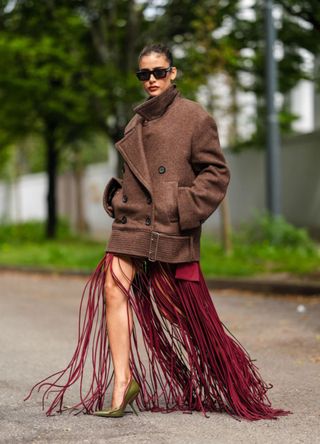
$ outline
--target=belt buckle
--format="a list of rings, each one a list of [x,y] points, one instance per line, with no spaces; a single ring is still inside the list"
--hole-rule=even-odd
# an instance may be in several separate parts
[[[149,252],[148,259],[153,262],[157,261],[156,260],[157,255],[158,243],[160,235],[160,233],[153,231],[151,233],[149,248]]]

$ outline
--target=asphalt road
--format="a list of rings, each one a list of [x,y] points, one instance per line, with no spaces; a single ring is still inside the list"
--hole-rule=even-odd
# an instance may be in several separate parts
[[[67,414],[49,417],[41,410],[41,396],[37,392],[29,401],[23,402],[23,398],[34,383],[65,366],[74,350],[79,299],[87,278],[50,276],[9,272],[1,272],[0,280],[0,443],[120,443],[141,444],[150,443],[205,444],[254,443],[291,444],[300,443],[311,444],[320,443],[320,299],[291,296],[275,296],[228,290],[213,291],[213,300],[220,317],[228,328],[247,349],[257,365],[264,380],[275,385],[268,393],[273,406],[291,410],[293,414],[274,421],[237,421],[226,414],[210,413],[209,420],[197,412],[187,415],[180,412],[167,414],[142,412],[137,417],[131,413],[120,419],[101,418],[90,415],[75,416]]]

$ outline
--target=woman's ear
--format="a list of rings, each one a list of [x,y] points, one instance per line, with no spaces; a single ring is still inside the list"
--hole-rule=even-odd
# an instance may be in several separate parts
[[[171,71],[170,72],[170,80],[173,81],[176,77],[177,73],[177,69],[176,67],[172,67]]]

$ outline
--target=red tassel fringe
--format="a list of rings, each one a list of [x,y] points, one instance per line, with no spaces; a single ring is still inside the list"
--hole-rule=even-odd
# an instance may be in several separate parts
[[[272,408],[266,392],[273,384],[267,385],[262,379],[257,368],[246,350],[219,319],[200,268],[200,282],[175,279],[175,265],[159,262],[142,261],[133,257],[138,269],[129,291],[125,289],[112,270],[113,253],[106,253],[84,288],[80,304],[77,345],[73,357],[66,368],[46,378],[34,385],[25,400],[30,397],[35,388],[44,389],[41,408],[50,394],[54,396],[46,414],[60,413],[66,410],[90,414],[103,408],[105,397],[113,377],[111,353],[108,344],[105,309],[105,285],[106,270],[110,265],[113,278],[126,294],[138,321],[142,337],[139,342],[148,358],[147,369],[141,358],[141,352],[138,348],[138,335],[134,324],[131,339],[130,369],[141,388],[137,401],[138,409],[156,412],[170,412],[178,410],[188,413],[200,410],[206,417],[208,412],[226,412],[234,418],[252,420],[273,419],[293,412]],[[77,382],[79,383],[79,402],[71,407],[63,406],[65,392]]]

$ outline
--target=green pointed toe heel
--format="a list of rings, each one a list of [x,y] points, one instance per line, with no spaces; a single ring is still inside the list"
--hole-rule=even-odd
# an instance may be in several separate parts
[[[93,415],[97,416],[108,417],[112,417],[116,418],[124,416],[126,406],[129,404],[136,415],[138,415],[137,411],[134,406],[133,403],[140,391],[140,387],[136,381],[132,378],[129,383],[125,392],[123,400],[120,406],[121,407],[106,410],[102,410],[94,412]]]

